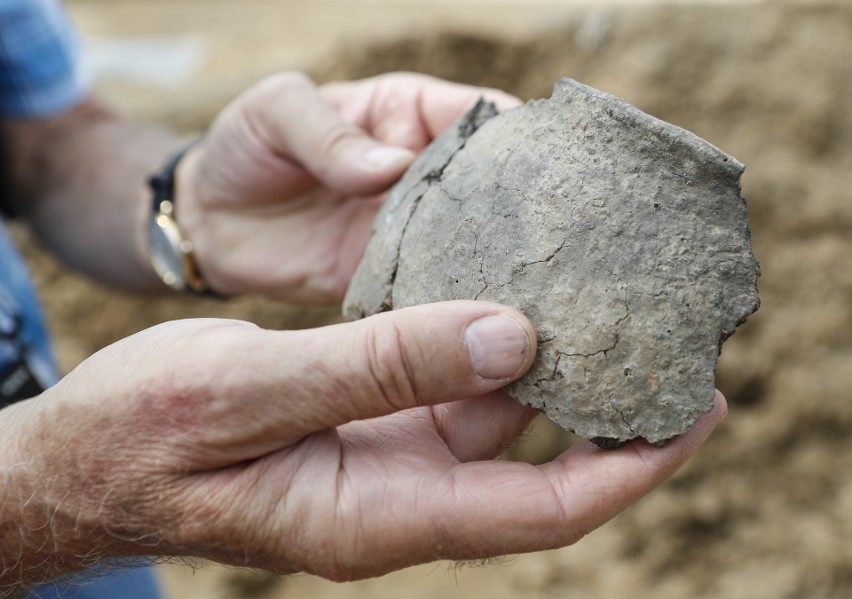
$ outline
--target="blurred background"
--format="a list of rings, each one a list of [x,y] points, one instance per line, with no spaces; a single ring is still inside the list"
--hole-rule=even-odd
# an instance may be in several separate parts
[[[548,96],[553,82],[565,75],[625,98],[647,112],[696,132],[747,165],[742,188],[748,201],[754,248],[765,272],[759,283],[764,307],[724,346],[716,383],[730,399],[731,414],[697,456],[677,477],[574,547],[480,564],[431,564],[370,581],[338,585],[302,575],[286,578],[201,564],[162,566],[162,578],[175,599],[200,598],[520,597],[797,598],[852,597],[852,109],[852,2],[709,0],[703,2],[527,0],[67,0],[68,11],[87,38],[90,58],[99,76],[101,95],[133,118],[192,134],[201,133],[225,103],[255,80],[282,69],[304,69],[319,81],[363,77],[391,70],[415,70],[471,84],[499,87],[526,99]],[[272,328],[311,327],[339,320],[339,309],[306,309],[247,299],[223,303],[174,298],[145,301],[106,291],[67,272],[36,248],[20,228],[16,232],[34,266],[65,370],[108,343],[163,320],[204,315],[244,318]],[[510,456],[540,463],[571,443],[570,437],[539,421],[523,443]]]

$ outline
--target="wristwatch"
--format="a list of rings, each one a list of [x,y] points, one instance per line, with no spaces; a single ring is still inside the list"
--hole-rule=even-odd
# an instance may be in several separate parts
[[[180,161],[195,144],[194,142],[176,153],[168,162],[160,173],[153,176],[147,181],[152,193],[152,210],[148,225],[151,261],[154,269],[165,285],[175,290],[210,297],[219,297],[206,284],[194,256],[192,243],[183,236],[175,218],[174,181],[176,168]]]

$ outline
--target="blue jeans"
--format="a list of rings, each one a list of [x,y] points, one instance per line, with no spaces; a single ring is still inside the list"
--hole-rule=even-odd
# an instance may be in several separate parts
[[[136,569],[118,570],[105,575],[99,575],[93,579],[88,578],[85,572],[68,581],[43,587],[32,592],[26,599],[160,599],[164,596],[159,592],[159,587],[151,567],[145,567]]]

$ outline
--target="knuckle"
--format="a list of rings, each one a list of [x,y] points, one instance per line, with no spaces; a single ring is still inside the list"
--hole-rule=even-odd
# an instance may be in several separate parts
[[[412,71],[401,70],[381,74],[375,77],[377,81],[393,85],[397,84],[406,85],[414,85],[421,84],[428,81],[434,80],[434,78],[425,74]]]
[[[286,71],[271,75],[259,81],[255,87],[255,93],[264,98],[275,98],[279,97],[283,94],[292,93],[298,90],[310,89],[314,87],[313,81],[304,73],[297,71]]]
[[[428,392],[428,384],[418,365],[422,363],[422,355],[414,338],[406,335],[396,323],[389,321],[380,327],[375,325],[369,327],[367,332],[364,351],[373,395],[379,398],[393,411],[421,405]]]

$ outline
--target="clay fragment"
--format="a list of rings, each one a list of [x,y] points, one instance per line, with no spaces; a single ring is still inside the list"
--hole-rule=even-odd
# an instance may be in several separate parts
[[[392,191],[374,223],[373,236],[347,294],[343,312],[350,319],[422,303],[456,299],[490,300],[517,307],[531,319],[538,333],[538,357],[528,375],[505,390],[518,401],[539,408],[554,422],[607,448],[641,437],[657,445],[689,429],[699,415],[712,409],[716,361],[723,341],[759,307],[756,283],[760,268],[752,254],[745,202],[739,193],[742,164],[693,134],[647,115],[624,101],[566,78],[555,84],[552,99],[538,100],[498,115],[491,104],[481,102],[427,148]]]

